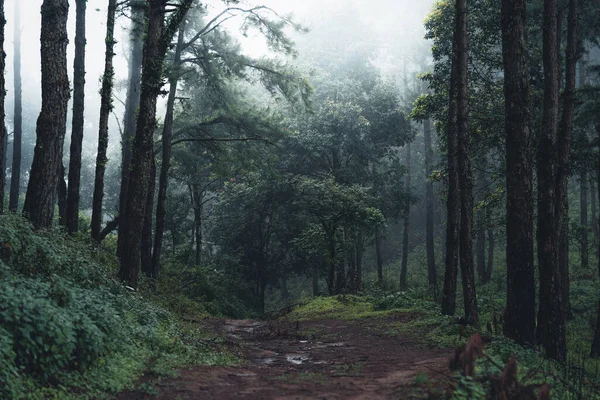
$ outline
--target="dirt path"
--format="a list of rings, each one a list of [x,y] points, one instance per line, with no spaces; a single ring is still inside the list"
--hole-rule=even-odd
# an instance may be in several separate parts
[[[433,392],[444,385],[440,382],[441,373],[445,372],[450,350],[431,349],[408,337],[394,337],[383,333],[389,325],[407,320],[411,316],[396,314],[381,320],[368,319],[351,321],[329,319],[287,324],[269,322],[222,320],[211,321],[211,325],[225,333],[231,341],[233,350],[249,362],[244,367],[198,367],[180,372],[179,377],[162,381],[158,385],[159,396],[154,397],[141,393],[125,393],[119,396],[118,400],[149,399],[169,400],[174,399],[359,399],[408,399],[429,398]]]

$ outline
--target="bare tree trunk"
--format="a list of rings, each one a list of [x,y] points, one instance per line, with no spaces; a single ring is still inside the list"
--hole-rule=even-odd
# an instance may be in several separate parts
[[[168,172],[170,167],[171,149],[171,140],[173,131],[174,107],[180,70],[179,72],[182,47],[184,43],[185,23],[182,23],[179,31],[178,40],[170,73],[171,75],[169,79],[170,83],[169,95],[167,103],[167,107],[162,136],[162,160],[160,173],[156,212],[156,227],[154,249],[152,257],[152,269],[158,273],[159,269],[164,231],[166,210],[165,209],[168,181]]]
[[[596,328],[594,332],[594,336],[590,356],[594,358],[600,358],[600,301],[599,303],[598,312],[597,317]]]
[[[167,48],[171,41],[173,36],[191,5],[192,0],[183,0],[176,11],[173,11],[169,19],[169,23],[165,25],[165,15],[167,0],[149,0],[147,32],[145,39],[140,104],[136,125],[136,134],[133,146],[125,212],[120,219],[120,225],[119,236],[123,236],[122,247],[120,254],[120,265],[119,278],[127,283],[132,287],[136,289],[141,259],[141,233],[143,226],[153,150],[154,132],[156,128],[156,111],[157,97],[161,90],[162,82],[163,63]]]
[[[15,0],[14,3],[15,14],[14,19],[13,43],[14,51],[13,68],[14,80],[14,122],[13,153],[11,183],[9,206],[9,210],[14,213],[18,211],[21,186],[22,133],[22,90],[21,67],[21,21],[20,0]]]
[[[312,286],[313,296],[319,296],[320,293],[319,288],[319,281],[318,270],[317,265],[313,266],[311,270],[312,276]]]
[[[476,241],[476,254],[477,274],[481,283],[485,283],[487,278],[486,259],[486,241],[485,216],[484,214],[485,210],[481,209],[477,213],[477,219],[476,226],[477,224]],[[478,180],[478,191],[482,193],[485,188],[483,173],[480,173]]]
[[[588,240],[588,234],[587,230],[589,226],[588,219],[588,186],[587,188],[588,180],[588,176],[587,171],[584,167],[581,172],[580,177],[580,223],[582,227],[581,248],[581,266],[582,270],[586,270],[589,265],[589,254],[588,249],[589,245]],[[565,302],[569,299],[567,298]]]
[[[58,222],[59,226],[66,227],[67,205],[67,185],[65,179],[64,180],[65,172],[62,160],[59,166],[58,179],[58,205],[59,217]]]
[[[5,125],[5,103],[6,89],[4,73],[5,75],[5,67],[6,55],[4,51],[5,33],[5,29],[6,21],[4,11],[4,0],[0,0],[0,5],[0,216],[4,211],[5,184],[6,170],[7,131]]]
[[[598,241],[598,226],[597,207],[596,198],[597,194],[595,186],[595,181],[592,174],[589,178],[590,195],[591,219],[591,226],[595,242],[594,243]]]
[[[486,271],[485,284],[491,281],[492,274],[494,263],[495,240],[494,236],[494,232],[492,228],[488,226],[487,234],[488,238],[487,259],[487,267]]]
[[[66,133],[66,123],[68,102],[70,95],[66,56],[68,39],[67,28],[67,22],[69,5],[67,0],[44,0],[41,7],[42,21],[41,29],[42,105],[36,128],[36,143],[34,154],[23,212],[30,220],[36,229],[51,228],[56,201],[59,172],[59,165],[62,161],[64,137]]]
[[[457,93],[457,129],[460,199],[460,261],[464,303],[465,317],[469,323],[475,324],[478,320],[478,314],[476,293],[472,236],[473,201],[473,176],[470,158],[470,139],[467,127],[468,123],[468,67],[467,36],[467,13],[466,0],[457,0],[456,13],[457,49],[458,72]]]
[[[109,4],[107,16],[107,26],[105,43],[106,47],[105,54],[105,64],[101,92],[101,101],[98,144],[98,148],[96,164],[91,224],[91,235],[93,240],[99,242],[103,218],[104,179],[107,160],[107,152],[109,136],[108,131],[109,118],[112,107],[112,95],[114,72],[113,62],[115,41],[114,38],[115,16],[117,4],[117,0],[109,0]],[[124,221],[120,217],[120,224]]]
[[[434,235],[434,202],[433,183],[429,179],[432,173],[433,152],[432,148],[431,129],[431,121],[427,118],[424,122],[425,166],[426,177],[425,192],[426,218],[426,247],[428,271],[428,283],[434,295],[436,299],[438,294],[437,281],[437,271],[435,258]]]
[[[202,235],[203,201],[203,194],[199,184],[193,184],[192,187],[193,192],[192,201],[193,199],[194,219],[195,241],[196,242],[195,255],[195,265],[201,265],[202,257],[203,235]]]
[[[538,323],[537,333],[539,342],[544,348],[548,357],[562,361],[566,360],[566,343],[564,317],[562,303],[562,293],[561,276],[558,263],[558,234],[564,210],[558,203],[558,199],[562,199],[561,185],[557,185],[557,175],[555,157],[558,120],[559,88],[559,66],[558,61],[557,26],[558,0],[544,0],[543,45],[544,85],[544,104],[542,128],[539,139],[537,171],[538,183],[538,226],[537,231],[539,275],[540,285]],[[558,148],[561,153],[563,145]]]
[[[157,270],[154,269],[152,261],[152,244],[153,208],[156,180],[156,165],[154,157],[152,155],[151,165],[151,169],[147,197],[146,201],[144,222],[142,231],[141,250],[141,268],[143,273],[148,277],[152,279],[158,279]]]
[[[141,80],[144,36],[146,23],[146,1],[131,1],[130,6],[132,10],[132,24],[130,40],[129,77],[125,108],[123,137],[122,138],[121,181],[119,200],[119,214],[124,213],[126,205],[126,198],[129,179],[131,156],[131,146],[136,130],[136,117],[140,102]],[[124,237],[119,234],[117,246],[117,255],[120,255]]]
[[[381,251],[381,238],[379,228],[375,228],[375,247],[376,255],[377,271],[378,283],[381,287],[383,284],[383,263]]]
[[[507,283],[507,302],[505,314],[504,335],[520,343],[535,344],[535,302],[533,218],[533,192],[532,139],[530,127],[530,100],[526,34],[526,0],[502,0],[501,21],[502,33],[503,60],[505,73],[504,90],[505,95],[506,171],[507,205],[506,231]]]
[[[459,29],[455,28],[449,94],[449,101],[447,131],[448,194],[447,199],[446,247],[444,285],[442,296],[442,313],[446,315],[454,315],[456,310],[456,288],[459,258],[459,237],[461,208],[460,203],[459,170],[458,160],[457,113],[457,91],[459,75],[458,47],[457,38]]]
[[[409,240],[410,216],[410,204],[408,201],[404,212],[403,225],[402,262],[401,266],[400,285],[400,290],[406,290],[408,286],[407,281],[408,248]],[[411,190],[411,143],[409,142],[406,146],[406,166],[407,170],[406,189],[409,193]]]
[[[82,150],[84,130],[85,86],[85,58],[86,36],[86,6],[87,0],[76,0],[76,27],[74,68],[73,87],[73,103],[72,132],[70,148],[70,156],[68,178],[68,188],[66,210],[66,225],[69,233],[73,233],[78,232],[80,189]]]

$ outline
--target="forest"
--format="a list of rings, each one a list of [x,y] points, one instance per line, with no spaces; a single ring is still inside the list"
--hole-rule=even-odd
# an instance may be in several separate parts
[[[600,399],[600,2],[596,0],[305,0],[0,0],[0,399],[482,399],[499,400]]]

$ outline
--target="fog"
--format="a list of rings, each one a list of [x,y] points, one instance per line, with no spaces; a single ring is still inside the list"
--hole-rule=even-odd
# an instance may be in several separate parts
[[[425,32],[423,24],[434,0],[415,1],[409,0],[352,0],[310,0],[299,2],[284,0],[265,0],[261,1],[241,1],[239,7],[265,5],[282,15],[292,14],[294,20],[311,31],[304,34],[288,32],[298,43],[299,55],[292,63],[301,64],[306,51],[316,54],[321,50],[342,52],[349,47],[365,45],[375,49],[374,64],[380,67],[382,73],[397,80],[400,72],[414,74],[422,71],[422,66],[429,56],[429,45],[423,38]],[[13,50],[15,4],[20,4],[21,9],[23,100],[23,169],[26,180],[35,142],[35,124],[41,104],[40,88],[41,84],[39,40],[40,32],[40,7],[43,0],[5,0],[6,31],[5,48],[7,56],[6,81],[6,121],[10,136],[12,131],[14,99],[13,94]],[[99,93],[104,64],[104,47],[106,11],[107,2],[102,0],[87,0],[87,13],[86,85],[85,114],[84,159],[90,167],[88,173],[92,173],[96,153],[100,98]],[[119,167],[120,138],[117,118],[122,119],[127,75],[128,17],[121,13],[117,20],[116,39],[114,111],[110,119],[109,170]],[[262,35],[252,32],[246,37],[239,33],[240,19],[232,18],[225,25],[231,35],[238,39],[245,53],[255,57],[271,55]],[[70,1],[68,58],[69,74],[72,83],[75,24],[75,3]],[[209,18],[227,7],[224,1],[212,0],[203,3],[207,8]],[[65,142],[65,150],[69,147],[71,114],[69,114]],[[165,98],[159,100],[158,120],[162,118]],[[65,165],[68,165],[68,151],[65,151]],[[84,190],[81,197],[85,198],[90,195]],[[11,156],[11,146],[8,147],[8,161]],[[81,173],[86,174],[86,167]]]

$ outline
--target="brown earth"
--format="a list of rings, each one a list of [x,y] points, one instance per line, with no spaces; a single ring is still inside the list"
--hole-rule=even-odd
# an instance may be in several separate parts
[[[419,340],[405,336],[394,336],[384,333],[390,325],[408,321],[412,316],[404,314],[395,314],[384,319],[342,320],[330,319],[291,323],[226,320],[213,320],[206,323],[228,336],[231,350],[247,361],[246,365],[238,367],[198,367],[181,371],[176,378],[161,380],[157,385],[159,396],[152,396],[142,392],[127,392],[117,396],[118,400],[156,399],[160,400],[185,399],[413,399],[436,398],[444,386],[443,377],[447,371],[446,367],[451,350],[425,347]]]

